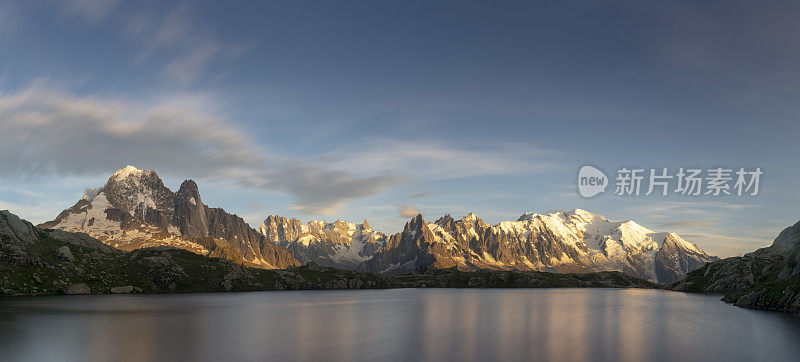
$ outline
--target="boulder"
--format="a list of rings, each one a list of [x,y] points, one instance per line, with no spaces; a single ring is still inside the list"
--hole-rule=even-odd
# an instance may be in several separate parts
[[[122,286],[111,288],[110,291],[113,294],[129,294],[133,292],[134,292],[134,287],[129,285],[127,286]]]
[[[67,247],[66,245],[61,247],[56,250],[56,254],[59,259],[63,261],[71,262],[75,262],[75,258],[68,246]]]
[[[161,256],[150,256],[139,259],[139,263],[142,265],[149,268],[156,269],[167,268],[171,265],[172,261],[171,259]]]
[[[88,286],[84,283],[75,283],[77,284],[72,284],[67,286],[64,290],[64,294],[71,295],[79,295],[90,294],[90,290]]]

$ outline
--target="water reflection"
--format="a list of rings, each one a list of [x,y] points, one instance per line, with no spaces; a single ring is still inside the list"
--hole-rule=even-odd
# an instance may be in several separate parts
[[[4,360],[118,360],[122,361],[175,360],[335,360],[461,360],[465,361],[502,360],[602,361],[683,360],[798,360],[800,356],[800,319],[783,314],[746,310],[723,304],[717,297],[648,290],[572,289],[503,290],[453,289],[408,289],[373,291],[321,291],[141,296],[97,296],[0,299],[0,352]]]

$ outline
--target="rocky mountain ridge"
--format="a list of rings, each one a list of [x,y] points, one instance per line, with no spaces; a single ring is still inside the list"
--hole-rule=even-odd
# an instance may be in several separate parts
[[[757,250],[740,257],[732,257],[710,263],[689,273],[685,279],[673,284],[672,289],[681,291],[717,294],[724,294],[723,300],[744,307],[789,311],[800,311],[800,221],[782,231],[776,238],[771,246]]]
[[[490,226],[471,213],[458,220],[447,215],[430,224],[419,215],[407,223],[403,231],[390,237],[383,248],[359,267],[363,270],[385,273],[406,273],[414,270],[437,269],[454,267],[464,270],[490,269],[509,270],[529,270],[563,272],[585,272],[617,270],[639,278],[668,283],[680,280],[688,272],[716,259],[674,233],[656,233],[631,221],[613,222],[599,215],[578,209],[570,211],[554,211],[543,214],[525,213],[516,221],[501,222]]]
[[[39,227],[57,229],[72,232],[83,232],[116,248],[128,250],[157,246],[167,246],[179,248],[203,255],[224,257],[235,262],[265,268],[282,268],[301,264],[285,250],[268,241],[241,218],[218,208],[211,208],[203,204],[196,183],[191,180],[184,181],[176,193],[168,189],[153,170],[146,171],[127,166],[111,176],[104,186],[90,191],[72,207],[60,213],[55,220],[41,224]]]
[[[321,221],[311,221],[305,224],[296,219],[290,219],[275,215],[270,215],[260,226],[259,231],[267,240],[287,249],[293,256],[303,263],[314,262],[322,266],[333,267],[345,269],[356,269],[360,263],[370,259],[383,245],[387,238],[384,234],[374,230],[365,219],[361,224],[349,223],[338,220],[332,223]]]

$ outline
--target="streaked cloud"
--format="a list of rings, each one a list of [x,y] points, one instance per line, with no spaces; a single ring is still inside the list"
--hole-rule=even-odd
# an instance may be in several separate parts
[[[212,63],[218,61],[230,61],[240,56],[254,47],[254,42],[223,42],[217,33],[210,27],[200,21],[201,17],[191,2],[168,3],[164,2],[138,2],[118,0],[70,0],[56,1],[44,0],[57,14],[68,19],[75,19],[90,27],[112,32],[125,41],[132,43],[137,54],[133,59],[134,65],[149,61],[159,64],[163,75],[179,86],[187,86],[196,82],[207,73]],[[10,5],[0,8],[0,20],[2,20],[3,8],[12,9]]]
[[[712,233],[682,234],[681,236],[686,240],[703,240],[703,244],[699,246],[711,254],[723,257],[738,256],[754,251],[757,249],[769,246],[773,241],[767,237],[772,233],[764,232],[759,236],[739,236],[723,235]],[[702,245],[707,245],[712,247],[705,247]]]
[[[673,226],[678,226],[682,223],[688,225],[687,220],[692,221],[703,221],[702,225],[695,222],[693,227],[704,227],[712,225],[717,221],[724,219],[733,212],[737,212],[754,206],[739,203],[718,201],[693,200],[691,201],[666,201],[654,203],[652,202],[643,203],[640,205],[630,206],[625,208],[626,213],[632,215],[639,215],[653,219],[658,219],[661,224],[665,224],[672,223]]]
[[[211,96],[192,94],[165,95],[149,101],[74,95],[46,81],[40,81],[16,93],[0,93],[0,151],[5,156],[0,159],[1,178],[44,178],[54,176],[79,176],[107,174],[127,164],[179,177],[222,179],[257,188],[288,193],[294,197],[293,209],[307,214],[326,215],[335,213],[351,201],[380,193],[398,185],[424,180],[536,172],[548,168],[549,164],[528,160],[530,156],[540,151],[521,146],[505,145],[480,151],[419,141],[398,141],[382,139],[365,147],[334,150],[319,157],[301,158],[279,154],[256,142],[243,130],[220,115]],[[399,211],[402,216],[419,213],[407,204]]]
[[[56,1],[45,0],[67,15],[75,17],[94,23],[98,23],[106,20],[123,4],[123,0],[54,0]]]
[[[163,74],[181,85],[188,85],[199,79],[207,70],[212,62],[218,60],[230,60],[241,55],[246,48],[236,44],[227,45],[208,27],[198,23],[198,17],[190,4],[184,2],[166,8],[157,13],[152,9],[140,9],[129,14],[123,21],[124,25],[121,29],[121,35],[139,44],[141,50],[135,62],[142,62],[160,57],[164,54],[170,55],[164,63],[162,69]]]
[[[661,226],[669,228],[674,227],[702,228],[708,227],[714,224],[707,220],[681,220],[679,221],[674,221],[662,223]]]
[[[367,176],[356,176],[347,171],[312,161],[279,155],[259,146],[243,131],[217,114],[213,108],[213,99],[201,96],[169,96],[152,103],[96,97],[78,97],[40,82],[20,92],[0,95],[0,143],[2,178],[89,175],[108,173],[129,163],[141,168],[154,169],[161,173],[187,177],[207,177],[231,180],[244,185],[285,192],[293,195],[296,201],[294,208],[305,213],[328,214],[335,212],[351,200],[375,194],[404,181],[403,177],[379,171]]]
[[[336,149],[322,157],[325,162],[340,167],[351,167],[356,164],[360,168],[405,174],[417,180],[438,180],[477,176],[526,174],[550,171],[563,166],[554,161],[556,152],[536,148],[525,144],[507,143],[482,144],[473,142],[463,146],[454,146],[445,141],[410,140],[400,139],[377,138],[353,142],[353,146]]]
[[[433,194],[430,192],[418,192],[408,196],[408,199],[414,199],[425,198],[430,196]]]
[[[659,226],[654,230],[676,232],[689,242],[696,243],[704,250],[710,254],[724,257],[741,254],[769,244],[768,239],[774,230],[779,230],[780,226],[766,227],[755,229],[739,230],[732,226],[750,214],[744,211],[758,207],[754,205],[746,205],[735,199],[722,200],[706,199],[708,200],[695,199],[695,200],[654,202],[647,200],[641,200],[641,204],[623,208],[624,212],[628,218],[634,218],[644,226]]]
[[[318,214],[327,215],[334,214],[348,202],[363,197],[377,194],[391,187],[407,181],[404,176],[382,173],[372,176],[357,177],[348,171],[332,168],[323,164],[295,159],[290,161],[282,161],[283,165],[279,167],[280,173],[277,177],[269,177],[264,185],[268,187],[287,191],[296,197],[297,202],[290,208],[308,214]]]

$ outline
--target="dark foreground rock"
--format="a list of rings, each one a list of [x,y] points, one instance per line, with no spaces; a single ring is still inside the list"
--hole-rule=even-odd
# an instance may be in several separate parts
[[[770,247],[760,249],[740,257],[733,257],[710,263],[689,273],[685,279],[672,285],[672,290],[701,293],[723,294],[722,300],[743,307],[796,312],[800,311],[800,221],[798,223],[786,229],[778,236]]]

